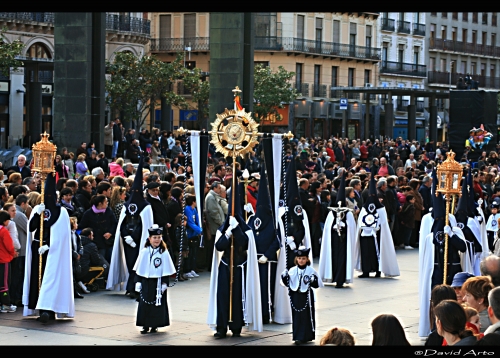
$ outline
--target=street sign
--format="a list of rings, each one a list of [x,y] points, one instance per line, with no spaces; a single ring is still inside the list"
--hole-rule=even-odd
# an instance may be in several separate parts
[[[348,103],[347,98],[341,98],[340,101],[340,110],[347,110]]]

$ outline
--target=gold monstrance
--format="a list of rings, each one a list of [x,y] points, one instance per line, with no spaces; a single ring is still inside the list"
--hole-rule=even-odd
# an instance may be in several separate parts
[[[463,171],[461,164],[454,160],[456,154],[451,149],[447,154],[447,159],[441,164],[437,166],[437,173],[438,183],[435,195],[437,196],[440,194],[444,195],[446,202],[446,225],[449,225],[450,202],[455,194],[461,196],[461,188],[460,183]],[[448,257],[448,235],[445,233],[444,269],[443,284],[446,284]]]
[[[45,131],[41,136],[41,140],[32,146],[33,157],[33,164],[32,171],[39,173],[41,178],[41,204],[45,203],[44,202],[45,178],[50,174],[55,175],[54,164],[57,147],[48,141],[49,135]],[[44,213],[41,213],[40,218],[40,247],[43,247],[43,233]],[[42,256],[40,253],[39,258],[39,292],[41,288],[42,272]]]

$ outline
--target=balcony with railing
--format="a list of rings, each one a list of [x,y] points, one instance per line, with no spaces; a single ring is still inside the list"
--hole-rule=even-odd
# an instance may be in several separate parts
[[[209,51],[209,37],[196,37],[192,38],[158,38],[150,40],[150,52],[172,52],[185,51],[186,47],[190,47],[192,51],[199,51],[204,52]]]
[[[500,57],[500,47],[480,44],[470,43],[458,41],[430,38],[429,45],[429,50],[438,50],[454,52],[458,52],[479,55],[496,57]]]
[[[423,24],[413,23],[413,35],[421,36],[425,36],[425,24]]]
[[[401,21],[400,19],[397,23],[397,31],[401,33],[403,33],[410,34],[411,32],[411,26],[410,28],[411,23],[406,21]]]
[[[330,98],[335,99],[345,98],[355,100],[360,100],[361,96],[360,97],[360,93],[346,92],[345,91],[336,89],[337,90],[330,90]]]
[[[395,20],[386,18],[382,18],[382,22],[381,29],[385,31],[395,31]]]
[[[407,63],[394,62],[390,61],[382,61],[380,65],[380,73],[390,74],[405,75],[409,76],[426,77],[426,66],[422,65]]]
[[[428,71],[428,84],[443,84],[448,85],[455,86],[459,78],[465,79],[466,74],[460,73],[451,73],[451,77],[449,72]],[[472,75],[472,80],[478,82],[478,87],[483,88],[487,88],[500,89],[500,77],[493,77],[478,75]]]
[[[146,36],[150,36],[150,20],[123,15],[110,14],[106,14],[106,31],[113,31],[128,32]]]
[[[0,19],[5,20],[31,21],[33,22],[48,23],[53,24],[54,20],[54,12],[0,12]]]
[[[420,101],[417,101],[416,104],[416,112],[420,112],[423,113],[424,111],[424,102]]]

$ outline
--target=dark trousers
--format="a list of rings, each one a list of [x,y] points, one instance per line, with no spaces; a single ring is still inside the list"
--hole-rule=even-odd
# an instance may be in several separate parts
[[[405,246],[409,246],[413,229],[401,224],[400,227],[401,238],[403,239],[403,242]]]
[[[9,291],[10,287],[11,276],[10,263],[3,263],[1,264],[0,265],[0,300],[1,304],[9,306],[11,305],[11,300]]]
[[[193,240],[189,239],[189,254],[184,264],[184,272],[187,273],[191,271],[196,269],[196,255],[199,244],[199,239],[197,239]]]
[[[108,145],[103,146],[105,147],[104,153],[105,153],[106,158],[111,158],[112,160],[111,154],[112,156],[112,147],[114,146]]]
[[[12,260],[11,265],[11,281],[10,290],[11,301],[15,303],[22,300],[23,286],[24,281],[25,265],[25,256],[20,256]]]

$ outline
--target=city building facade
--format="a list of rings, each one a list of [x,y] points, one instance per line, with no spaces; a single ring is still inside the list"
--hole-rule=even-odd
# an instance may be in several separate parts
[[[19,59],[24,63],[15,71],[11,71],[10,76],[0,76],[0,148],[6,148],[18,145],[25,146],[30,142],[26,135],[29,123],[30,107],[39,102],[30,97],[30,83],[37,82],[42,82],[42,98],[41,102],[42,128],[51,135],[54,106],[54,55],[55,51],[54,42],[54,13],[48,12],[0,12],[0,28],[6,27],[5,41],[10,42],[20,40],[25,46]],[[106,59],[112,61],[117,52],[128,51],[138,56],[142,56],[145,52],[145,46],[150,40],[150,21],[147,13],[130,13],[108,12],[106,16]]]

